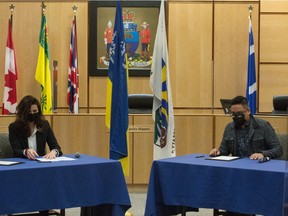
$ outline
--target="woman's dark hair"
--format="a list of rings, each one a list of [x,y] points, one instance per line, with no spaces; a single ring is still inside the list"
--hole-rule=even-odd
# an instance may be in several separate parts
[[[38,109],[38,113],[39,117],[35,122],[37,128],[41,130],[43,125],[44,117],[41,110],[41,106],[38,100],[34,97],[30,95],[26,95],[28,96],[23,97],[19,104],[17,105],[16,110],[16,122],[15,120],[16,127],[18,132],[25,135],[25,136],[29,137],[31,134],[28,123],[28,117],[32,105],[37,105]]]

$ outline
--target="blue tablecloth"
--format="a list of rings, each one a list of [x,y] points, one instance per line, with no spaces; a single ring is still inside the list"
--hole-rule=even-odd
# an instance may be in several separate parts
[[[145,213],[145,216],[165,216],[177,213],[179,206],[224,209],[236,212],[251,214],[259,214],[267,216],[279,216],[284,215],[284,203],[288,201],[287,190],[288,183],[287,166],[287,161],[273,160],[263,163],[245,158],[232,161],[218,161],[206,160],[209,156],[198,158],[196,154],[154,161],[151,170]]]
[[[116,216],[124,215],[131,205],[130,200],[125,181],[120,163],[117,161],[85,155],[81,155],[81,157],[72,161],[66,161],[47,163],[41,163],[19,158],[6,159],[6,160],[24,162],[21,164],[10,166],[0,166],[0,214],[27,212],[51,209],[56,209],[85,206],[93,206],[107,204],[112,207],[111,215]],[[68,157],[75,157],[72,155],[65,155]]]

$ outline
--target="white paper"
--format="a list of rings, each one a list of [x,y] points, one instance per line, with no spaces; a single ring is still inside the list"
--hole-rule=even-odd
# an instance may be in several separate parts
[[[18,164],[21,162],[9,161],[0,161],[0,165],[5,165],[6,166],[11,165]]]
[[[49,159],[42,157],[36,158],[37,161],[44,162],[54,162],[65,161],[69,161],[76,160],[76,159],[68,157],[62,156],[61,157],[57,157],[54,159]]]
[[[215,156],[217,157],[212,157],[208,159],[211,160],[220,160],[229,161],[234,160],[240,158],[236,156]]]

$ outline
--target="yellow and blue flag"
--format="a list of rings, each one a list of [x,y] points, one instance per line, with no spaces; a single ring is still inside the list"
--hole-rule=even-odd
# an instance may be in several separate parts
[[[127,72],[124,31],[122,13],[122,8],[119,0],[117,2],[115,21],[114,27],[113,38],[110,50],[110,58],[107,81],[106,115],[106,125],[110,130],[110,159],[120,160],[123,170],[125,176],[129,175],[128,141],[128,101],[127,78]]]
[[[256,76],[255,57],[254,41],[253,37],[252,26],[251,16],[249,16],[249,42],[248,61],[248,68],[247,83],[246,96],[250,110],[251,114],[255,114],[256,112],[256,103],[257,91]]]
[[[49,59],[50,57],[49,53],[48,40],[48,30],[46,21],[46,17],[43,13],[42,17],[40,33],[39,40],[39,51],[35,78],[41,85],[41,98],[40,96],[41,107],[42,113],[47,114],[52,113],[52,89],[50,65]]]
[[[155,42],[154,47],[150,79],[150,87],[154,93],[153,106],[153,120],[155,121],[154,144],[154,160],[164,158],[177,156],[176,155],[175,130],[174,125],[174,115],[173,110],[172,95],[170,83],[168,56],[167,42],[166,29],[165,19],[164,0],[161,1],[160,11]]]

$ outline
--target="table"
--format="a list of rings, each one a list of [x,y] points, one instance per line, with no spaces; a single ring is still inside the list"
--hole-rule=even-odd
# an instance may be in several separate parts
[[[59,209],[85,206],[108,205],[112,207],[111,215],[116,216],[125,215],[125,212],[130,208],[131,204],[120,162],[118,161],[85,155],[82,155],[74,161],[66,161],[46,163],[41,163],[22,158],[0,159],[5,160],[23,162],[23,163],[11,166],[0,166],[0,214],[28,212],[51,209]],[[74,155],[65,155],[65,156],[74,158]]]
[[[205,160],[210,157],[206,154],[199,158],[197,154],[183,156],[159,160],[154,161],[151,170],[145,212],[145,216],[165,216],[180,213],[179,206],[205,208],[225,209],[231,211],[252,214],[259,214],[267,216],[279,216],[284,215],[288,212],[286,207],[288,198],[288,182],[287,161],[273,160],[263,163],[247,158],[243,158],[232,161],[219,161]]]

